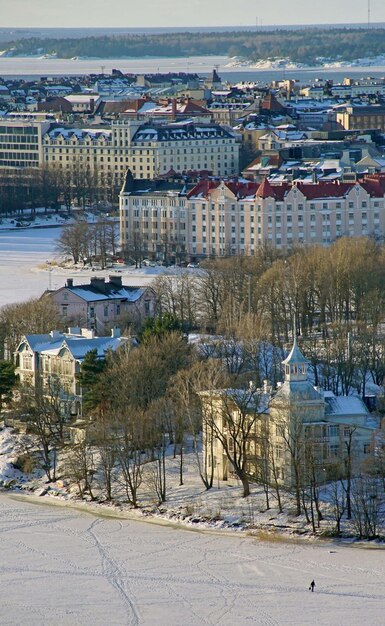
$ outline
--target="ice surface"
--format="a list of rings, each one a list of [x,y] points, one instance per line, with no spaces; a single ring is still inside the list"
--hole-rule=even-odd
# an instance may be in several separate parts
[[[385,587],[385,558],[382,550],[334,546],[328,543],[306,545],[279,542],[265,543],[251,538],[192,531],[124,519],[93,516],[84,512],[61,506],[37,505],[29,500],[0,494],[0,519],[2,610],[1,622],[14,625],[71,624],[131,624],[181,626],[258,624],[263,625],[352,626],[364,623],[376,626],[384,625]],[[309,593],[308,586],[314,577],[316,584],[315,593]]]
[[[74,278],[74,285],[88,283],[91,277],[96,275],[90,270],[83,271],[77,270],[64,270],[53,265],[51,271],[36,271],[38,266],[55,257],[55,242],[60,235],[61,228],[44,228],[40,229],[5,231],[0,230],[0,307],[6,304],[26,300],[32,297],[38,297],[48,288],[56,289],[65,285],[67,276]],[[123,283],[134,286],[141,286],[149,284],[157,274],[165,272],[165,268],[159,266],[152,268],[132,269],[122,273]],[[98,275],[115,273],[115,269],[104,272],[99,271]],[[131,299],[135,297],[135,293],[128,292]]]

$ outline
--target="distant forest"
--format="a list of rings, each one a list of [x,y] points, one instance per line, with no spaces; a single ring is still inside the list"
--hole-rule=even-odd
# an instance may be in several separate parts
[[[56,53],[61,58],[84,57],[110,58],[155,56],[159,57],[176,57],[214,55],[238,56],[255,61],[271,58],[288,58],[294,62],[313,64],[322,57],[326,59],[338,59],[348,61],[359,58],[376,56],[385,53],[385,28],[362,29],[352,28],[312,28],[296,30],[218,32],[185,32],[157,34],[128,34],[97,37],[53,39],[37,38],[21,39],[5,44],[16,55],[45,54]]]

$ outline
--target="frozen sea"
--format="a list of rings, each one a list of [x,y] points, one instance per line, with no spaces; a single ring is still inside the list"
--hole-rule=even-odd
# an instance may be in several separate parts
[[[91,276],[103,276],[107,278],[109,273],[116,273],[117,270],[98,271],[95,273],[90,270],[64,270],[53,265],[51,271],[41,270],[47,261],[55,260],[55,241],[60,235],[61,227],[54,228],[16,229],[12,231],[0,230],[0,307],[7,304],[23,301],[33,297],[39,297],[47,289],[57,289],[65,284],[66,278],[70,277],[74,279],[74,284],[88,283]],[[142,270],[129,269],[122,274],[124,284],[135,286],[148,285],[157,274],[163,272],[165,268],[157,267],[155,268],[142,268]]]
[[[23,499],[0,493],[0,547],[1,623],[8,626],[83,625],[213,626],[219,624],[227,626],[259,625],[268,626],[362,626],[383,626],[385,603],[385,555],[383,550],[341,546],[328,543],[266,543],[249,537],[187,530],[120,518],[99,517],[76,509]],[[315,593],[309,592],[309,583],[314,577],[316,584]]]
[[[230,59],[225,56],[213,56],[169,57],[124,58],[112,59],[80,58],[75,60],[58,58],[16,57],[0,57],[0,76],[36,79],[42,76],[82,75],[93,73],[103,73],[110,74],[112,69],[118,69],[124,73],[183,72],[194,72],[206,77],[216,67],[225,80],[232,82],[245,81],[258,81],[265,83],[286,78],[295,79],[303,83],[307,83],[320,77],[331,79],[339,83],[346,76],[352,76],[359,77],[368,75],[378,77],[385,75],[385,66],[359,66],[338,68],[292,69],[283,68],[277,69],[261,69],[257,70],[249,67],[232,67],[229,63]]]
[[[36,266],[54,257],[55,240],[60,236],[60,228],[49,228],[43,229],[4,231],[0,231],[0,306],[13,302],[25,300],[31,297],[38,297],[49,285],[49,279],[54,287],[55,281],[54,273],[50,278],[48,273],[41,273],[33,271]]]

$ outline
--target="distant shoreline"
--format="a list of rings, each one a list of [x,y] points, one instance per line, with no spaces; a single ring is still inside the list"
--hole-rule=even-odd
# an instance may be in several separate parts
[[[349,75],[364,76],[370,75],[380,77],[385,76],[385,63],[378,66],[358,66],[354,65],[337,67],[299,67],[295,68],[286,66],[258,68],[243,65],[231,66],[231,59],[225,56],[215,56],[183,57],[132,59],[127,60],[117,59],[84,59],[74,60],[51,58],[43,60],[35,57],[0,57],[0,76],[15,79],[22,78],[28,80],[38,79],[43,76],[51,76],[59,78],[65,76],[80,76],[92,74],[104,74],[109,77],[114,68],[124,73],[140,74],[167,73],[195,73],[201,76],[206,76],[210,74],[214,67],[218,67],[218,71],[222,78],[234,83],[242,81],[258,81],[262,83],[267,83],[273,80],[298,79],[300,83],[306,83],[322,76],[338,81]]]

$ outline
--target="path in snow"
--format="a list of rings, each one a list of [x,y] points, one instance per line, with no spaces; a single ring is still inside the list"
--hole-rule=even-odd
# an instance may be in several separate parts
[[[263,543],[251,538],[188,531],[123,519],[98,518],[73,509],[32,503],[0,494],[0,578],[2,605],[0,622],[9,625],[27,623],[31,625],[117,625],[198,626],[255,624],[270,626],[284,625],[353,626],[364,623],[376,626],[384,625],[385,589],[385,551],[318,544]],[[313,576],[317,586],[314,595],[307,590]]]

